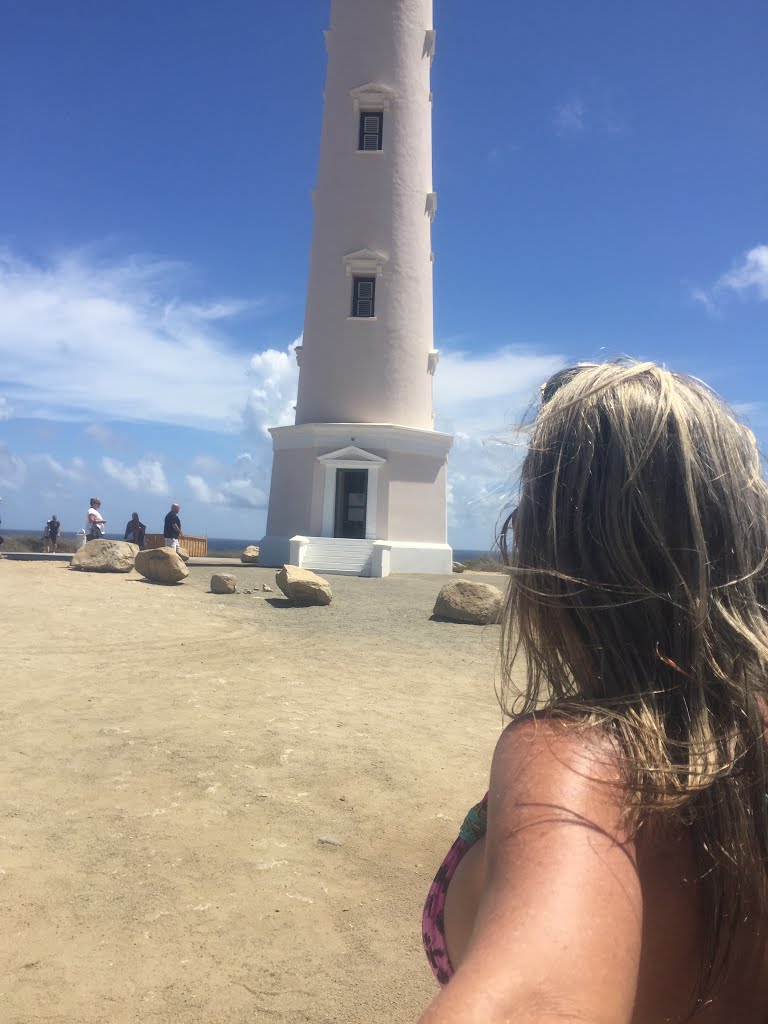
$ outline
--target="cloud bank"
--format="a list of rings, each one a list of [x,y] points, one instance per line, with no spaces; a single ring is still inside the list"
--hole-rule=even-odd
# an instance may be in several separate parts
[[[293,423],[298,377],[295,350],[301,339],[249,355],[239,352],[232,341],[233,320],[249,306],[242,300],[182,301],[178,296],[188,271],[182,265],[144,256],[106,263],[84,249],[39,265],[0,251],[0,357],[3,366],[0,420],[16,415],[42,419],[83,420],[86,438],[103,449],[87,467],[80,457],[63,459],[55,452],[28,458],[57,482],[95,480],[102,474],[129,491],[162,497],[180,496],[183,481],[194,500],[204,505],[243,509],[263,509],[267,506],[271,461],[269,427]],[[450,522],[454,526],[492,525],[518,467],[520,452],[510,428],[520,417],[543,380],[565,359],[517,345],[478,354],[451,348],[444,350],[434,382],[438,429],[456,434],[450,461]],[[230,463],[202,452],[190,458],[178,479],[169,481],[164,462],[152,454],[117,459],[110,450],[124,447],[109,422],[117,420],[181,426],[240,435],[245,451]],[[27,477],[25,462],[5,445],[0,448],[0,486],[20,489]]]
[[[227,432],[238,430],[240,412],[248,393],[246,374],[249,357],[236,351],[222,331],[250,305],[240,300],[215,300],[208,305],[176,298],[187,271],[184,265],[142,256],[111,263],[100,262],[86,250],[66,254],[43,265],[29,263],[6,250],[0,252],[0,354],[4,394],[0,408],[0,418],[10,402],[18,415],[52,419],[117,419],[182,425]]]
[[[694,286],[690,292],[692,299],[704,307],[710,315],[721,315],[723,305],[730,299],[737,297],[747,301],[751,300],[759,302],[768,301],[768,245],[760,244],[745,252],[741,257],[729,270],[724,273],[708,288]]]

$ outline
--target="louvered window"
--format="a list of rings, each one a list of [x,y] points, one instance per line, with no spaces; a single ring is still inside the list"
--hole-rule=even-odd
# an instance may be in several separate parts
[[[360,112],[359,151],[380,151],[383,147],[383,112]]]
[[[355,277],[353,280],[353,290],[352,317],[369,318],[374,317],[375,287],[376,278],[372,277]]]

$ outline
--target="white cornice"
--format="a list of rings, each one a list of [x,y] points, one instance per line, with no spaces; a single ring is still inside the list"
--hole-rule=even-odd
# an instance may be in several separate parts
[[[375,111],[385,111],[389,110],[391,102],[397,98],[397,93],[390,87],[382,83],[372,83],[349,90],[353,101],[354,108],[356,113],[362,110]]]
[[[431,430],[390,424],[332,423],[310,423],[270,428],[274,450],[320,449],[327,448],[332,450],[345,447],[351,444],[363,448],[445,458],[453,443],[453,436]]]
[[[383,253],[366,248],[345,255],[343,259],[346,269],[347,276],[362,275],[381,276],[388,257]]]
[[[383,464],[386,460],[362,449],[356,446],[352,445],[323,455],[318,457],[318,461],[324,464],[329,464],[341,461],[367,465],[376,465]]]

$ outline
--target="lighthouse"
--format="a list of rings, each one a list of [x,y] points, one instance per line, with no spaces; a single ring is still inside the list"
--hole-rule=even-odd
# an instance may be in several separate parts
[[[332,0],[330,26],[325,34],[328,59],[317,184],[313,193],[314,221],[303,340],[296,352],[300,370],[295,425],[272,428],[273,462],[266,536],[260,542],[260,564],[281,565],[288,562],[318,571],[377,576],[393,573],[450,573],[453,555],[447,541],[446,463],[453,437],[434,430],[433,380],[439,360],[433,337],[433,259],[431,229],[438,200],[432,184],[432,159],[430,70],[436,49],[431,0]]]

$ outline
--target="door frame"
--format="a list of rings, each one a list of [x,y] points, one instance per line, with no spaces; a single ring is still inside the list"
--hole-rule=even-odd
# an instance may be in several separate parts
[[[369,472],[367,467],[363,468],[347,469],[337,467],[335,471],[336,481],[336,494],[334,516],[334,539],[364,539],[367,521]],[[362,522],[362,538],[348,537],[338,531],[342,528],[345,521],[349,521],[348,516],[350,506],[345,507],[344,497],[347,492],[346,481],[346,475],[351,473],[364,474],[365,479],[363,491],[364,497],[363,509],[364,515]]]
[[[377,512],[379,471],[387,460],[355,446],[350,446],[318,457],[318,461],[324,468],[323,496],[322,537],[334,538],[335,532],[336,497],[336,469],[368,470],[368,478],[365,533],[365,540],[377,540]]]

